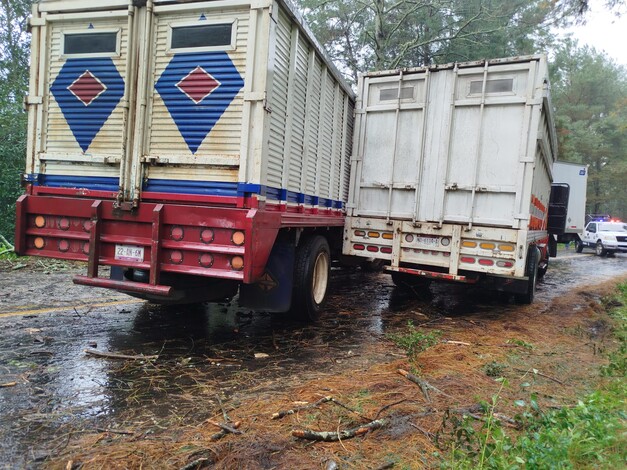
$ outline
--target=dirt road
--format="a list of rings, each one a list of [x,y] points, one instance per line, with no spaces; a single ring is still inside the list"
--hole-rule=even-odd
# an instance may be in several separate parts
[[[345,468],[375,468],[395,452],[397,461],[413,463],[420,453],[408,455],[396,447],[372,446],[376,439],[392,441],[415,430],[405,421],[359,442],[305,445],[289,435],[294,427],[324,429],[326,418],[338,428],[337,415],[306,414],[274,425],[267,418],[278,409],[293,406],[294,401],[314,401],[327,394],[341,396],[372,417],[377,410],[396,401],[403,401],[392,416],[417,416],[407,405],[421,400],[417,387],[394,374],[397,368],[407,366],[405,355],[388,340],[388,334],[403,332],[409,319],[426,331],[438,329],[441,343],[420,356],[421,371],[452,399],[434,403],[436,408],[464,405],[475,396],[486,396],[494,390],[494,380],[485,374],[486,364],[494,363],[523,384],[528,366],[550,371],[544,374],[574,387],[555,392],[556,383],[545,379],[532,384],[545,395],[546,404],[564,402],[591,379],[601,358],[597,350],[604,347],[604,328],[600,299],[617,280],[627,277],[627,255],[604,258],[564,251],[554,260],[546,277],[539,285],[536,303],[524,307],[502,302],[504,298],[461,286],[437,285],[421,298],[397,290],[387,275],[335,270],[328,311],[318,325],[302,326],[286,317],[239,309],[234,303],[203,306],[160,307],[107,291],[74,286],[68,273],[4,267],[0,274],[0,464],[10,468],[65,467],[69,460],[100,467],[180,468],[197,457],[220,463],[217,468],[297,468],[323,468],[328,459],[343,462]],[[243,422],[244,437],[232,435],[212,447],[203,441],[218,430],[207,424],[207,419],[224,422],[224,413]],[[157,360],[118,360],[88,356],[84,351],[89,348],[127,355],[158,355]],[[428,439],[419,432],[416,443],[429,450]],[[585,361],[574,371],[563,362]],[[578,343],[586,344],[577,357],[573,351]],[[421,428],[437,425],[436,421],[426,421]],[[341,415],[343,427],[352,421]]]

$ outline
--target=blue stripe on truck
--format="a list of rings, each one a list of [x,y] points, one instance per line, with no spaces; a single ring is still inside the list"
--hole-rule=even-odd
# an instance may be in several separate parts
[[[248,183],[205,181],[175,180],[161,179],[148,179],[143,186],[143,191],[164,193],[208,195],[214,196],[247,197],[255,195],[265,196],[269,200],[298,203],[340,209],[344,207],[344,203],[339,201],[268,186]],[[43,186],[59,188],[75,188],[115,192],[119,190],[119,179],[115,177],[73,176],[37,174],[25,175],[24,180],[37,186]]]

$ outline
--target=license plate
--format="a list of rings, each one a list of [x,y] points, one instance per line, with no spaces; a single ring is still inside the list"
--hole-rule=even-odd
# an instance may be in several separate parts
[[[435,237],[417,237],[417,242],[420,244],[431,246],[438,246],[439,242],[439,238]]]
[[[125,261],[144,262],[144,247],[140,246],[124,245],[116,245],[115,250],[115,259]]]

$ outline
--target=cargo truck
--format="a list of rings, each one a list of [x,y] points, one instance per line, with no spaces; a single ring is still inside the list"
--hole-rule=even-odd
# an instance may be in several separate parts
[[[585,224],[588,166],[584,165],[566,162],[556,161],[553,166],[553,184],[568,184],[569,192],[564,232],[557,235],[557,242],[564,243],[574,242],[576,247],[581,246],[581,240],[583,235]]]
[[[291,309],[305,318],[316,318],[326,295],[331,258],[340,255],[348,187],[353,124],[354,95],[292,6],[283,0],[154,1],[122,0],[44,0],[34,4],[30,26],[32,33],[31,71],[28,97],[28,142],[24,193],[17,202],[16,251],[20,254],[88,262],[86,275],[75,276],[74,283],[113,289],[158,302],[182,302],[222,299],[239,291],[241,304],[276,312]],[[101,266],[111,266],[111,276],[102,275]]]
[[[396,285],[415,287],[431,280],[481,284],[513,294],[520,303],[532,303],[537,281],[547,270],[549,235],[547,229],[553,164],[558,153],[550,98],[547,62],[545,56],[528,56],[389,71],[366,73],[359,78],[350,190],[344,238],[343,254],[384,259]]]

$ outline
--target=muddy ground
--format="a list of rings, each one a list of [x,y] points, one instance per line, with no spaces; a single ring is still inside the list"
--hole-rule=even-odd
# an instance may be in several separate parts
[[[388,275],[334,269],[328,309],[317,326],[294,323],[288,317],[240,309],[236,303],[179,307],[160,307],[108,291],[72,285],[67,268],[57,264],[11,262],[0,266],[0,466],[11,468],[187,468],[277,468],[322,469],[335,463],[340,469],[415,468],[438,466],[434,453],[450,442],[451,416],[482,413],[476,404],[498,393],[501,385],[494,377],[505,376],[509,383],[500,391],[498,410],[506,419],[521,412],[517,405],[535,395],[542,409],[566,407],[597,384],[605,352],[615,346],[603,300],[627,274],[627,255],[604,258],[564,251],[554,260],[545,279],[539,283],[536,303],[530,306],[516,306],[499,295],[463,286],[434,285],[428,294],[418,296],[395,289]],[[388,335],[408,333],[407,322],[412,321],[421,335],[437,334],[437,343],[410,361]],[[332,443],[302,440],[292,435],[293,431],[333,431],[354,429],[377,419],[383,427],[361,436]],[[420,388],[397,373],[398,369],[412,370],[434,387],[427,398]],[[116,354],[158,356],[150,360],[100,358],[84,353],[89,348]],[[238,423],[241,432],[213,441],[217,423]],[[335,400],[273,420],[273,413],[311,404],[325,397]]]

